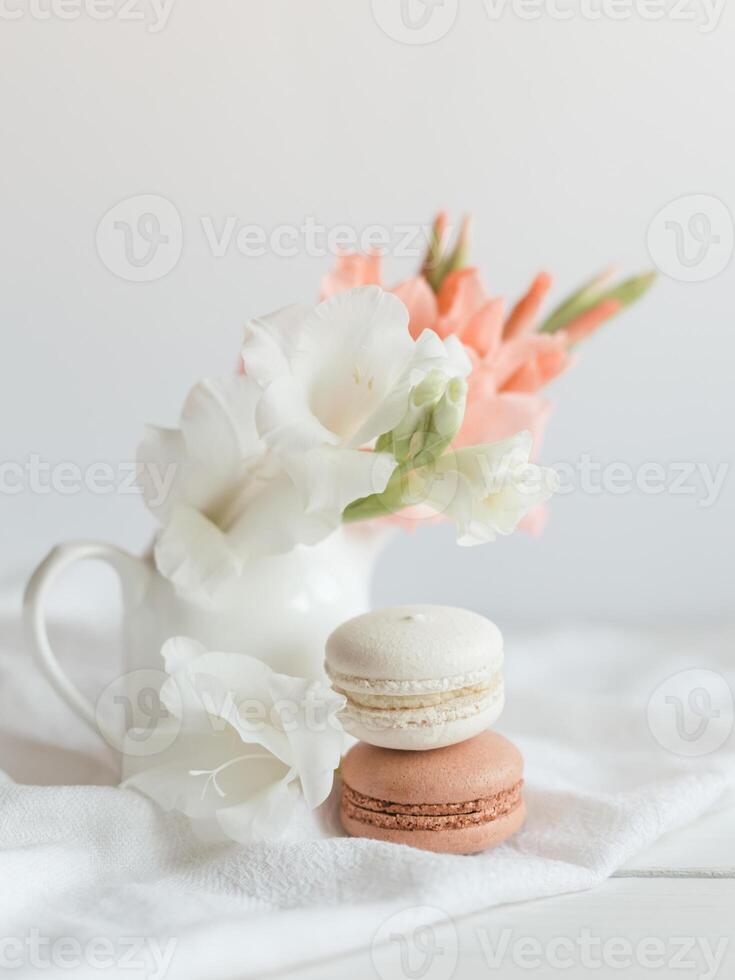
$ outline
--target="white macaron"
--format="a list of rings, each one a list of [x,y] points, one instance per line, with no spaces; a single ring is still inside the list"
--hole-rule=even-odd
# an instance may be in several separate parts
[[[346,696],[347,703],[339,717],[347,733],[373,745],[396,749],[415,750],[439,748],[461,742],[488,728],[500,715],[504,703],[502,635],[496,626],[484,617],[464,609],[429,605],[413,605],[383,609],[351,619],[332,633],[327,642],[325,667],[335,689]]]

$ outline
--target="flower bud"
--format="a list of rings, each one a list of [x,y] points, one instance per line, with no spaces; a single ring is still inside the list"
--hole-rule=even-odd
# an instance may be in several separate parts
[[[462,378],[449,378],[438,369],[433,369],[411,392],[406,413],[394,430],[381,439],[379,448],[385,451],[391,451],[398,463],[415,467],[428,465],[442,454],[449,445],[459,429],[463,420],[466,400],[467,384]]]

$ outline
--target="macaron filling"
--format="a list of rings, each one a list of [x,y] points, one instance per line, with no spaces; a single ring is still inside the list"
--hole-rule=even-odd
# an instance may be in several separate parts
[[[373,694],[344,690],[336,686],[335,690],[346,697],[348,701],[357,706],[368,708],[376,708],[384,710],[402,710],[416,708],[432,707],[448,703],[456,699],[476,695],[489,695],[497,686],[499,680],[497,677],[494,683],[490,682],[479,683],[454,690],[401,695]]]
[[[340,672],[327,659],[325,669],[335,689],[349,697],[358,694],[371,696],[377,694],[395,697],[451,692],[480,685],[491,684],[501,673],[502,659],[493,666],[449,676],[412,679],[371,678]]]
[[[348,699],[341,717],[346,731],[355,731],[354,726],[360,726],[359,737],[365,737],[366,730],[376,733],[387,731],[424,731],[434,727],[468,719],[483,717],[502,705],[504,687],[502,674],[499,670],[490,679],[480,683],[440,692],[396,695],[380,694],[367,694],[346,689],[334,683],[334,688]]]
[[[408,804],[385,801],[361,794],[344,783],[342,799],[342,809],[345,816],[369,825],[396,830],[421,830],[436,831],[458,829],[490,822],[513,812],[522,802],[521,792],[523,783],[522,779],[491,797],[461,803],[432,803]]]

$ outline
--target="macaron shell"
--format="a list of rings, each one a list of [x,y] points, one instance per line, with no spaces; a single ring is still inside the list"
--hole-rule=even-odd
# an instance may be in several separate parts
[[[523,777],[523,760],[519,750],[507,739],[495,731],[484,731],[472,738],[449,746],[408,753],[399,749],[378,747],[361,741],[349,751],[342,761],[342,775],[345,783],[361,794],[385,801],[410,804],[460,803],[493,796],[512,787]]]
[[[341,821],[344,829],[350,836],[366,838],[400,844],[438,853],[471,854],[486,850],[504,841],[520,829],[526,818],[526,805],[522,799],[520,804],[509,813],[487,822],[461,828],[442,830],[400,830],[374,826],[348,817],[341,809]]]
[[[401,682],[419,682],[417,690],[434,689],[428,682],[438,679],[440,691],[445,678],[454,677],[459,685],[474,682],[470,679],[476,675],[478,679],[501,667],[503,656],[502,634],[494,624],[479,614],[460,608],[429,605],[410,605],[378,610],[349,620],[332,633],[326,643],[326,660],[331,676],[338,675],[338,685],[346,689],[368,689],[397,693],[413,688]]]

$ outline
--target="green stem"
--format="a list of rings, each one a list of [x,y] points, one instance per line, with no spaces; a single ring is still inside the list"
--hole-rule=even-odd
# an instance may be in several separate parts
[[[381,517],[398,512],[406,506],[403,499],[404,481],[406,476],[416,468],[416,458],[408,463],[404,463],[395,470],[385,490],[379,494],[373,494],[352,502],[344,509],[342,519],[344,524]]]

